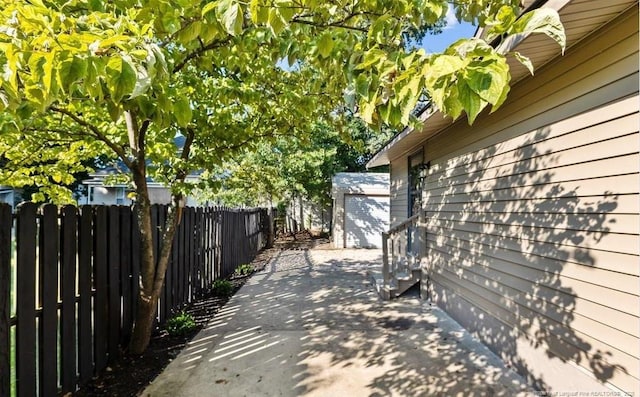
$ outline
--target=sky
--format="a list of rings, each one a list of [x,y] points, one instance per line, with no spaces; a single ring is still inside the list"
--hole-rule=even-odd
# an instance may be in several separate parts
[[[428,53],[441,52],[458,39],[463,38],[471,38],[475,33],[476,27],[468,23],[458,23],[458,22],[450,5],[447,14],[447,26],[444,28],[442,33],[437,35],[426,35],[420,45]]]

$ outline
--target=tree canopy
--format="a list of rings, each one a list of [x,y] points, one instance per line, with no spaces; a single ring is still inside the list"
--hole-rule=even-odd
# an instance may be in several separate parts
[[[108,2],[89,0],[32,0],[20,2],[4,0],[0,17],[0,105],[3,136],[1,149],[12,171],[1,178],[15,186],[35,181],[50,188],[44,193],[62,200],[65,192],[55,187],[83,169],[81,161],[105,152],[121,158],[129,167],[144,144],[145,156],[154,161],[147,171],[170,183],[179,183],[174,174],[219,162],[224,153],[255,140],[306,128],[319,117],[329,117],[342,99],[368,123],[408,124],[411,120],[411,111],[424,91],[441,110],[455,118],[465,111],[470,122],[488,105],[500,106],[509,90],[509,74],[505,56],[486,42],[519,32],[543,32],[564,45],[562,26],[553,11],[540,8],[519,18],[518,0],[479,0],[455,2],[457,18],[487,27],[486,39],[459,40],[442,54],[425,54],[422,50],[406,51],[404,43],[412,34],[441,26],[448,6],[446,0],[376,0],[319,2],[314,0],[189,1],[185,0],[123,0]],[[190,156],[177,156],[171,138],[178,133],[188,137]]]
[[[396,131],[385,127],[382,131],[374,131],[359,119],[352,117],[341,132],[324,122],[317,122],[310,126],[309,136],[304,139],[296,137],[284,137],[268,142],[261,142],[257,147],[240,151],[218,167],[202,175],[202,186],[196,195],[200,200],[234,206],[258,206],[267,204],[274,206],[281,201],[287,201],[295,197],[303,197],[321,206],[331,203],[331,178],[338,172],[366,172],[366,163]],[[215,185],[211,188],[207,188],[211,184]]]
[[[127,165],[135,191],[140,239],[141,274],[137,316],[129,349],[140,354],[147,346],[177,224],[180,219],[186,177],[191,170],[213,169],[239,150],[282,138],[308,136],[310,126],[319,119],[338,126],[346,107],[371,125],[412,123],[412,110],[425,93],[441,111],[457,119],[464,111],[470,123],[489,105],[494,109],[504,101],[509,90],[510,74],[500,39],[515,34],[544,33],[564,47],[564,32],[556,12],[543,7],[521,15],[518,0],[463,0],[454,2],[457,18],[485,27],[485,38],[459,40],[441,54],[427,54],[420,50],[406,51],[407,32],[419,32],[431,26],[436,27],[445,17],[448,5],[446,0],[112,0],[0,0],[0,153],[5,164],[0,173],[0,183],[15,186],[38,184],[42,193],[59,202],[69,198],[69,192],[59,185],[69,183],[73,173],[86,171],[86,160],[107,154]],[[172,188],[172,203],[162,235],[158,258],[154,257],[147,183],[150,176]],[[173,143],[176,136],[184,136],[184,145],[179,148]],[[515,54],[520,61],[531,68],[526,56]]]

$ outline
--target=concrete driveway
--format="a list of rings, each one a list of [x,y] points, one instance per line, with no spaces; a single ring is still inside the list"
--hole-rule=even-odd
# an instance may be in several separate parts
[[[367,269],[381,266],[380,250],[312,250],[282,250],[262,272],[256,273],[187,347],[144,392],[143,396],[424,396],[459,396],[529,395],[531,391],[520,377],[503,365],[501,361],[440,310],[418,299],[417,293],[389,302],[379,300],[366,275]]]

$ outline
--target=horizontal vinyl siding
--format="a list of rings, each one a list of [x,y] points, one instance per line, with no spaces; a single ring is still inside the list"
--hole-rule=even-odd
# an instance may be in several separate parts
[[[405,156],[392,162],[390,169],[390,197],[391,201],[390,212],[390,225],[392,226],[403,221],[407,218],[408,208],[408,160]]]
[[[638,17],[636,9],[573,49],[565,57],[536,72],[536,76],[515,86],[507,103],[493,115],[483,115],[472,128],[458,122],[426,143],[426,159],[432,162],[425,188],[425,207],[427,218],[427,272],[431,277],[433,299],[451,313],[539,387],[555,391],[592,390],[607,383],[626,391],[638,391],[640,314],[639,282],[640,248],[640,146],[638,104]],[[592,381],[583,372],[591,372]]]

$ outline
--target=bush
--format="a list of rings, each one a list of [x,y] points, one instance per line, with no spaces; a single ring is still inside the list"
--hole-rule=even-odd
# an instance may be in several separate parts
[[[213,282],[212,289],[214,294],[218,296],[226,297],[231,295],[233,291],[233,285],[230,281],[221,279],[220,280],[216,280]]]
[[[165,327],[166,331],[172,336],[183,336],[194,330],[196,328],[196,324],[194,318],[189,314],[183,311],[182,311],[167,321]]]
[[[252,274],[254,270],[253,265],[249,264],[240,264],[236,269],[235,273],[241,276],[244,276]]]

